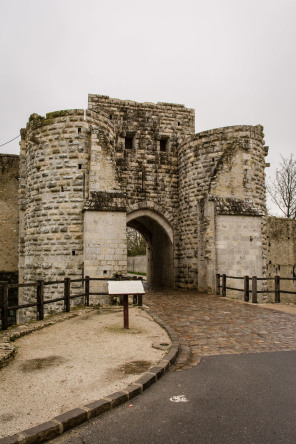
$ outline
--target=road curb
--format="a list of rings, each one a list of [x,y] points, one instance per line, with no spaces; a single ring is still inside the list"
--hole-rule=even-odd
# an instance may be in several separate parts
[[[8,436],[4,438],[0,438],[0,444],[33,444],[48,441],[57,437],[71,429],[86,422],[91,419],[99,416],[105,412],[118,406],[138,395],[158,380],[176,361],[180,347],[177,335],[172,328],[167,325],[160,317],[156,315],[148,308],[142,306],[142,309],[150,315],[159,325],[165,329],[170,337],[172,344],[169,351],[156,366],[151,369],[140,376],[138,380],[128,385],[124,390],[110,394],[104,398],[81,407],[71,410],[53,418],[53,419],[14,435]]]

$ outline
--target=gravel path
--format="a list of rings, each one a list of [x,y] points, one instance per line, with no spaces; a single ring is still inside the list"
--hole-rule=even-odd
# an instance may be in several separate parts
[[[56,415],[99,399],[122,389],[137,379],[139,375],[161,360],[166,352],[165,347],[159,345],[171,343],[164,330],[150,318],[149,314],[135,307],[130,310],[130,330],[123,330],[123,312],[102,314],[97,310],[80,311],[76,317],[45,328],[16,340],[17,351],[16,358],[0,371],[0,438],[23,430],[51,419]]]

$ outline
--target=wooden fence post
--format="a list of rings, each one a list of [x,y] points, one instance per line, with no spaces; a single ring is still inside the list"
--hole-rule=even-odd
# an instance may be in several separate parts
[[[222,277],[222,297],[225,297],[226,295],[226,274],[223,274]]]
[[[37,306],[38,318],[39,320],[43,320],[44,318],[44,280],[38,280],[37,283]]]
[[[64,302],[65,306],[65,310],[66,312],[70,312],[70,278],[65,278],[64,281],[64,296],[65,300]]]
[[[249,302],[249,276],[244,276],[244,300],[245,302]]]
[[[216,293],[219,297],[220,295],[220,275],[218,272],[216,275]]]
[[[8,308],[8,282],[4,281],[5,282],[1,282],[2,288],[1,302],[1,306],[2,312],[1,311],[2,330],[7,330],[8,326],[8,317],[9,313]]]
[[[275,276],[275,303],[280,303],[280,276]]]
[[[89,298],[90,284],[90,280],[89,276],[85,276],[85,305],[88,306],[89,306]]]
[[[257,303],[257,276],[253,276],[252,279],[252,303]]]

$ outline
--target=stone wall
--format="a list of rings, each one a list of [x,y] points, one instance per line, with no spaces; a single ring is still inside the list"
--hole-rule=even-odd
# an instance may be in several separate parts
[[[295,279],[292,281],[287,281],[281,280],[281,289],[286,290],[296,291],[296,220],[272,217],[267,217],[267,241],[268,245],[267,252],[267,277],[273,277],[276,275],[283,277]],[[287,302],[296,302],[296,295],[286,295],[282,292],[281,296],[281,300]],[[270,290],[274,290],[274,285],[273,281],[268,281],[268,286]],[[274,300],[273,296],[270,296],[270,299]]]
[[[26,129],[21,132],[22,136],[20,156],[20,216],[21,220],[20,233],[20,282],[28,282],[43,279],[47,281],[61,280],[65,277],[76,278],[81,278],[83,274],[83,208],[85,197],[88,191],[89,151],[90,132],[88,123],[83,110],[73,110],[47,114],[45,118],[35,115],[31,115]],[[53,298],[63,295],[63,285],[46,287],[45,298]],[[24,289],[20,299],[24,302],[36,297],[29,289]],[[75,284],[73,291],[81,291],[81,284]],[[47,310],[57,309],[51,305],[46,305]],[[24,310],[21,316],[28,316],[28,312]]]
[[[193,135],[195,126],[194,111],[181,105],[162,103],[138,103],[126,100],[111,99],[107,96],[89,95],[88,108],[95,111],[104,111],[113,125],[115,141],[114,139],[116,171],[121,190],[128,196],[127,207],[128,212],[142,208],[153,208],[168,219],[172,224],[176,224],[176,216],[178,209],[178,146],[186,137]]]
[[[130,256],[126,259],[128,259],[128,271],[134,272],[137,273],[142,273],[146,274],[147,264],[147,256],[145,255],[141,255],[143,256]]]
[[[179,144],[188,137],[194,135],[195,119],[194,111],[181,105],[165,103],[140,103],[109,98],[108,96],[89,95],[88,108],[95,111],[103,110],[108,116],[113,125],[115,137],[114,141],[116,174],[121,191],[126,197],[126,208],[127,214],[135,214],[134,220],[129,220],[129,224],[139,230],[145,236],[149,246],[148,256],[148,273],[149,277],[155,286],[171,285],[175,282],[174,273],[178,266],[177,250],[173,247],[174,239],[168,240],[167,233],[156,220],[159,214],[175,233],[178,228],[179,196],[178,191],[179,181],[178,158]],[[141,209],[155,212],[153,216],[138,217],[136,212]]]
[[[19,156],[16,155],[0,154],[0,223],[1,227],[0,234],[0,244],[1,248],[0,261],[0,271],[2,278],[6,277],[4,273],[10,273],[6,276],[10,276],[12,272],[17,275],[18,269],[18,202],[19,170]]]
[[[265,162],[264,158],[267,153],[263,138],[263,128],[259,125],[254,127],[250,126],[239,126],[222,128],[197,134],[192,138],[185,141],[179,148],[179,165],[180,179],[179,196],[180,208],[178,230],[179,284],[184,287],[195,285],[201,291],[214,291],[214,275],[217,269],[217,255],[221,251],[216,249],[216,231],[219,227],[220,220],[218,215],[241,216],[258,216],[260,221],[260,236],[262,260],[258,262],[257,274],[264,275],[265,271],[266,244],[265,233]],[[241,250],[240,239],[236,239],[238,249]],[[235,225],[234,221],[230,224]]]

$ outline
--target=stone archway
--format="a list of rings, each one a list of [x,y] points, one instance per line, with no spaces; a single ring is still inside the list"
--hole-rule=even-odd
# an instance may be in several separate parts
[[[131,212],[127,216],[127,225],[132,228],[136,229],[145,239],[147,243],[147,281],[153,288],[168,287],[172,287],[174,284],[174,265],[173,242],[173,230],[170,224],[160,214],[148,209],[142,209]]]

